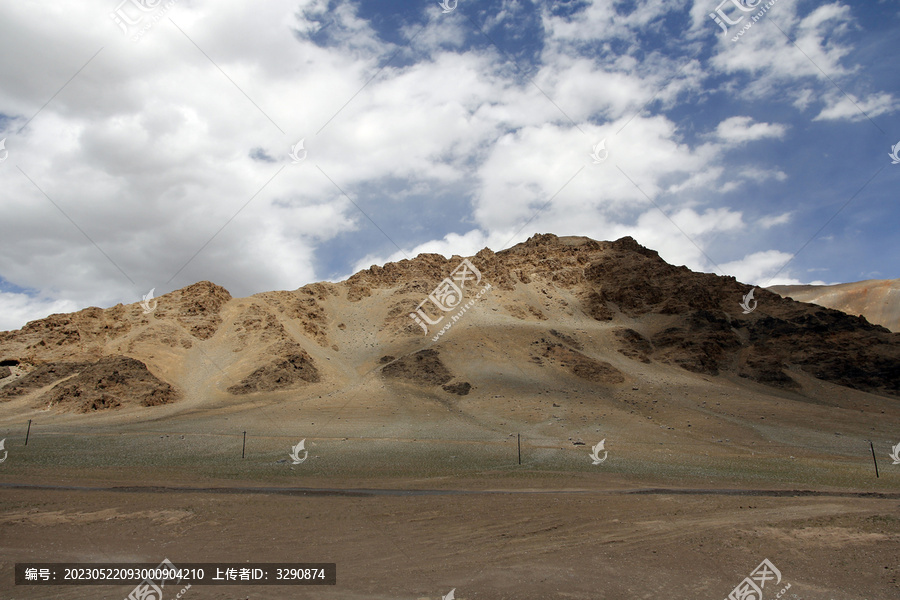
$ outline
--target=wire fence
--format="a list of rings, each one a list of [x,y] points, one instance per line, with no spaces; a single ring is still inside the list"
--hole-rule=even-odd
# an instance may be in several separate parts
[[[340,435],[303,438],[249,429],[230,431],[175,429],[84,430],[69,427],[41,426],[30,421],[17,432],[12,426],[6,429],[0,474],[20,470],[14,466],[67,467],[115,466],[144,468],[193,467],[213,471],[225,464],[234,467],[236,459],[251,464],[298,465],[321,474],[360,471],[379,473],[392,471],[459,471],[523,466],[540,469],[581,469],[594,468],[638,474],[664,471],[676,474],[704,468],[717,473],[750,474],[776,471],[797,472],[812,469],[836,473],[870,471],[873,477],[900,481],[900,464],[890,456],[893,450],[890,440],[866,440],[858,436],[815,433],[797,437],[794,443],[760,440],[735,442],[728,438],[693,439],[670,435],[661,441],[617,437],[614,431],[596,434],[594,439],[581,441],[575,434],[558,437],[534,432],[489,433],[476,437],[420,435],[410,431],[386,435]],[[302,439],[302,452],[292,452]],[[229,473],[239,474],[233,467]]]

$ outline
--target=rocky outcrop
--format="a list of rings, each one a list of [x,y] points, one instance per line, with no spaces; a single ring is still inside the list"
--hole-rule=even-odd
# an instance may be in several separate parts
[[[54,407],[83,413],[115,408],[126,405],[155,406],[176,401],[180,396],[171,385],[154,376],[141,361],[125,356],[109,356],[93,362],[66,362],[45,364],[10,384],[0,389],[0,400],[8,400],[36,392],[34,407]]]
[[[268,363],[256,369],[238,383],[229,387],[227,391],[232,394],[241,395],[256,392],[276,391],[290,388],[301,383],[314,383],[320,381],[320,375],[310,355],[297,344],[292,342],[282,342],[269,348],[266,355],[272,357]]]

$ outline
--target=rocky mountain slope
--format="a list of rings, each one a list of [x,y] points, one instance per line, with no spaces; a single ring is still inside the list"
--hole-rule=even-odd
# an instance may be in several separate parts
[[[53,315],[0,335],[0,404],[6,413],[36,410],[89,413],[183,404],[192,407],[285,394],[295,399],[374,382],[392,389],[447,398],[484,394],[494,386],[538,386],[549,380],[604,396],[636,386],[652,372],[733,381],[735,385],[764,386],[779,394],[810,395],[824,383],[895,398],[900,396],[900,334],[843,312],[789,299],[767,290],[755,290],[757,307],[747,315],[739,304],[752,288],[733,279],[673,266],[629,237],[612,242],[545,234],[498,253],[483,249],[460,271],[461,258],[429,254],[364,270],[339,283],[316,283],[291,291],[272,291],[238,299],[211,282],[201,282],[159,297],[151,313],[136,304]]]
[[[806,302],[838,310],[853,315],[862,315],[872,323],[881,325],[896,333],[900,333],[900,278],[890,280],[870,280],[833,285],[815,285],[771,286],[769,290],[782,296],[802,302]]]

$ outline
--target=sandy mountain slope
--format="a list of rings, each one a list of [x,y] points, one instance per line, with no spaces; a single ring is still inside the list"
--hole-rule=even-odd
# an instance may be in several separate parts
[[[312,398],[362,385],[369,392],[404,397],[429,396],[445,402],[470,395],[481,402],[520,389],[537,389],[550,383],[598,397],[611,397],[646,380],[687,377],[717,385],[743,386],[806,398],[826,384],[895,398],[900,396],[900,335],[845,313],[787,299],[766,290],[756,290],[757,309],[745,315],[739,304],[751,288],[732,279],[673,266],[629,237],[611,243],[546,234],[496,254],[486,248],[468,260],[475,270],[459,273],[460,258],[428,254],[360,272],[341,283],[316,283],[291,291],[273,291],[238,299],[211,282],[201,282],[160,297],[156,309],[146,314],[139,304],[87,309],[34,321],[17,331],[0,332],[0,368],[9,367],[9,374],[0,380],[0,403],[6,416],[41,409],[55,414],[157,409],[161,404],[191,409],[249,402],[256,398]],[[430,295],[454,309],[442,313],[429,299]],[[419,322],[410,316],[423,301]],[[450,295],[432,294],[441,285]]]
[[[540,234],[504,252],[482,251],[468,261],[429,254],[359,272],[347,280],[239,298],[206,281],[163,295],[149,314],[136,304],[48,317],[0,335],[0,434],[10,455],[0,467],[2,549],[0,553],[0,597],[46,598],[48,588],[13,586],[13,564],[24,561],[183,561],[335,562],[339,586],[316,588],[316,598],[439,599],[452,589],[463,599],[724,598],[765,557],[778,566],[796,598],[898,598],[900,466],[887,457],[900,438],[900,335],[855,316],[758,290],[747,314],[740,303],[752,288],[734,280],[670,265],[629,237],[613,242]],[[188,592],[192,598],[297,598],[294,586],[196,586]],[[52,590],[53,598],[112,598],[109,587],[77,586]],[[290,458],[301,439],[306,444],[302,464]]]
[[[862,315],[871,323],[881,325],[896,333],[900,332],[900,278],[890,280],[871,280],[833,285],[815,285],[771,286],[769,290],[782,296],[801,302],[806,302],[838,310],[856,316]]]

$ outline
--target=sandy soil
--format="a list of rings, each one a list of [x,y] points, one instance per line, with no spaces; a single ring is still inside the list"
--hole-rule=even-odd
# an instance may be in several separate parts
[[[723,598],[766,557],[782,572],[782,586],[792,586],[784,597],[817,600],[889,600],[900,596],[900,516],[900,495],[885,498],[696,494],[638,494],[609,491],[561,491],[566,484],[591,485],[602,483],[558,476],[540,480],[486,475],[474,480],[368,482],[418,488],[452,485],[454,489],[504,487],[509,493],[342,497],[241,493],[3,490],[0,592],[4,598],[124,599],[130,586],[12,587],[14,561],[154,562],[166,557],[175,562],[336,562],[336,587],[192,587],[184,597],[225,599],[326,598],[440,598],[454,587],[456,598],[515,599]],[[528,492],[524,489],[550,485],[560,491]]]
[[[626,424],[646,420],[637,397],[598,427],[579,425],[584,407],[571,397],[553,397],[547,411],[558,415],[545,423],[538,399],[523,399],[514,421],[479,405],[419,401],[411,405],[400,393],[394,398],[346,395],[325,408],[261,401],[136,421],[125,412],[94,419],[35,422],[27,447],[21,432],[5,424],[10,456],[0,472],[0,599],[123,599],[131,586],[14,587],[13,564],[23,561],[126,562],[336,562],[336,587],[191,587],[184,598],[247,599],[314,598],[439,599],[455,587],[456,599],[592,599],[723,598],[766,557],[776,565],[789,589],[783,598],[811,600],[891,600],[900,596],[900,469],[882,457],[880,478],[875,479],[867,447],[846,422],[842,436],[820,434],[836,424],[809,421],[811,415],[834,413],[814,404],[771,431],[769,441],[751,435],[738,406],[717,407],[733,417],[733,430],[696,424],[696,432]],[[295,466],[286,460],[289,447],[299,441],[287,431],[307,432],[308,461]],[[587,455],[597,435],[607,435],[608,460],[594,467]],[[300,489],[396,490],[390,493],[304,492]],[[522,465],[518,464],[517,438],[507,431],[522,428]],[[672,407],[650,413],[654,420],[665,419]],[[496,399],[495,412],[514,410]],[[244,429],[249,431],[243,460],[241,456]],[[586,438],[586,445],[574,445],[568,438]],[[405,493],[401,490],[430,490],[443,493]],[[95,487],[90,490],[64,489],[60,486]]]

